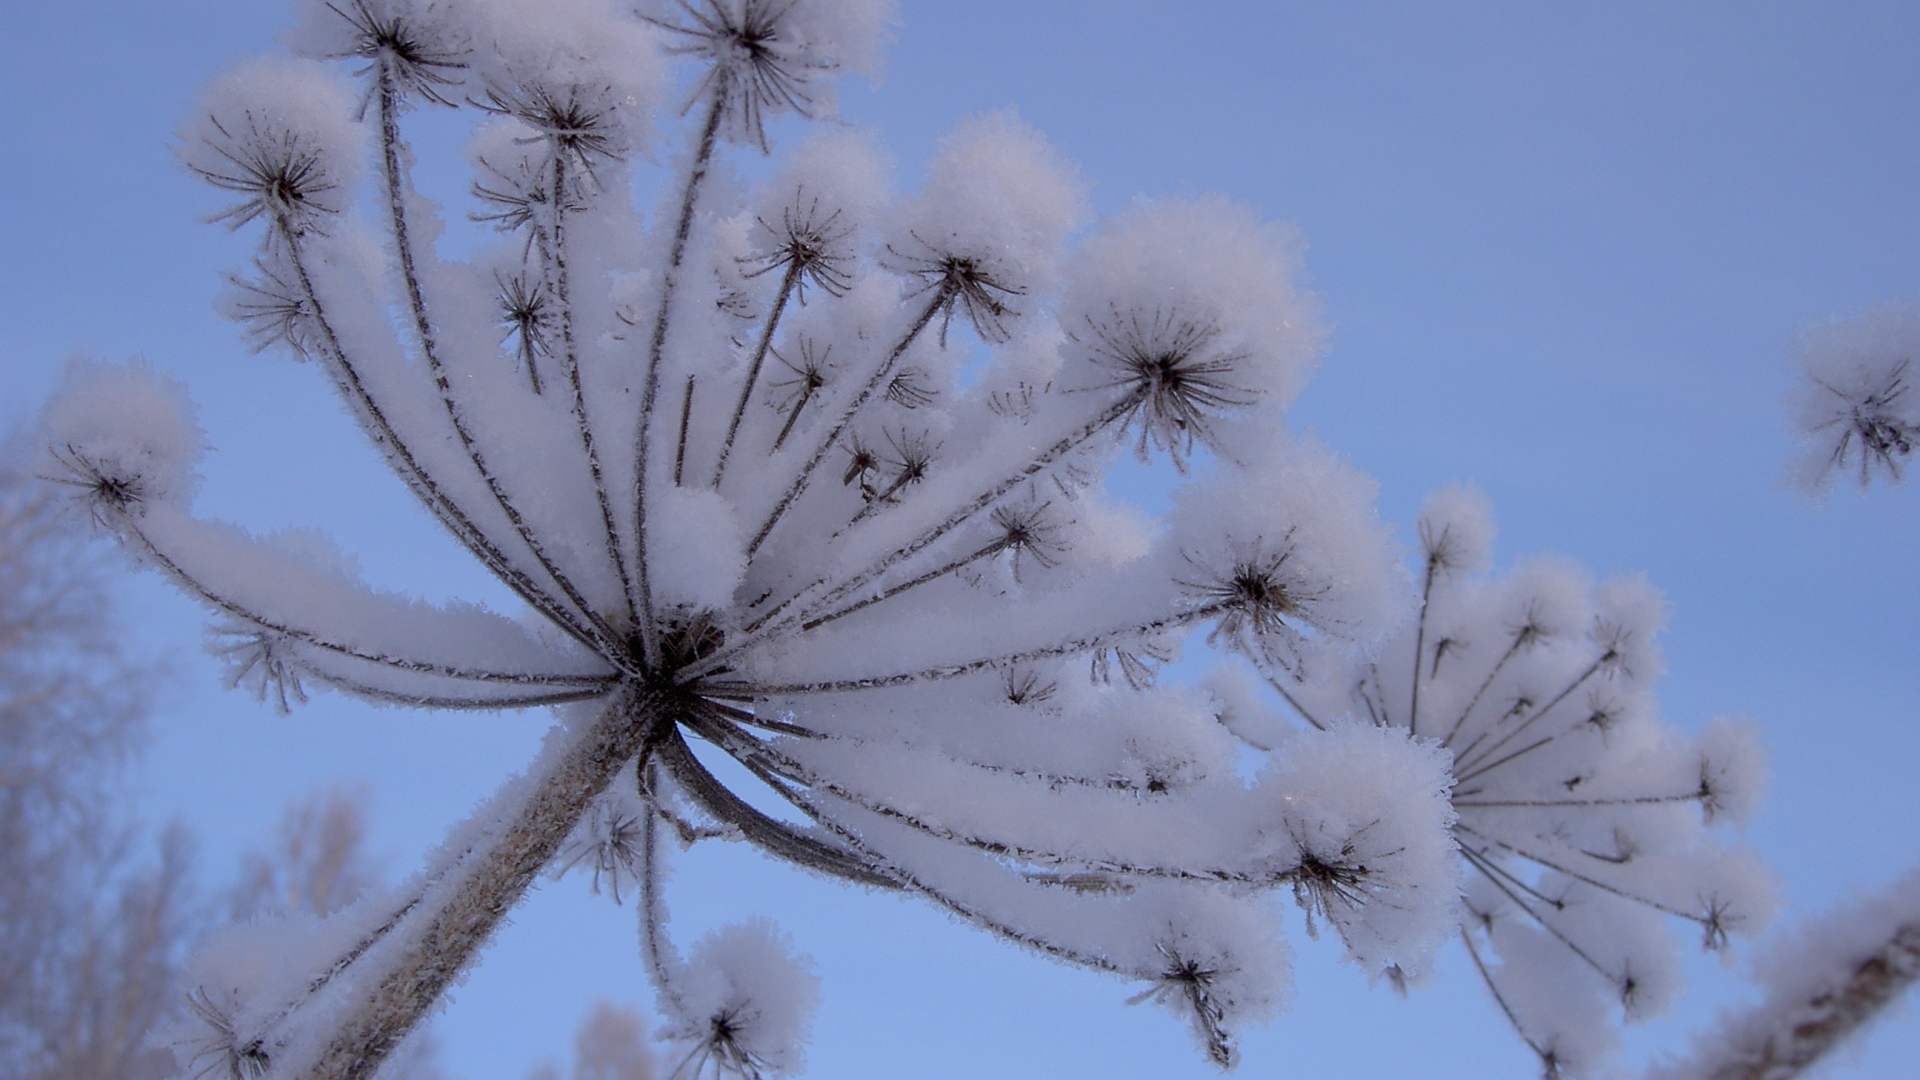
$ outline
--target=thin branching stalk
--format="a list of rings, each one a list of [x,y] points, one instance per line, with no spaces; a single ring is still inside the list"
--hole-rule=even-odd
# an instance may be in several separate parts
[[[358,406],[378,441],[390,448],[403,478],[416,495],[500,579],[537,610],[586,647],[600,652],[602,641],[597,631],[521,571],[437,484],[398,434],[346,353],[322,303],[305,262],[304,248],[296,225],[282,216],[274,222],[276,231],[295,270],[301,294],[321,332],[326,352],[346,397]]]
[[[740,392],[719,452],[710,486],[717,490],[721,485],[729,459],[766,357],[786,306],[807,267],[806,263],[797,258],[790,261],[749,361]],[[784,428],[779,441],[783,441],[786,433]],[[797,407],[792,415],[799,415]]]
[[[647,348],[635,448],[634,515],[637,555],[630,599],[639,618],[644,660],[650,669],[660,662],[660,645],[649,573],[647,549],[648,480],[652,420],[659,388],[659,371],[671,320],[671,314],[702,185],[708,173],[728,101],[729,80],[715,78],[708,110],[684,184],[673,238],[662,276],[658,305]]]
[[[749,560],[755,555],[771,533],[808,487],[820,464],[838,443],[844,431],[892,371],[895,364],[949,301],[948,289],[943,286],[935,291],[935,295],[886,356],[870,378],[843,412],[837,423],[818,440],[814,452],[756,532],[746,551]]]
[[[406,209],[406,182],[400,162],[400,141],[396,97],[390,65],[377,65],[376,98],[381,126],[382,162],[390,219],[415,332],[449,420],[467,456],[508,521],[543,570],[601,639],[603,653],[621,638],[548,555],[543,544],[505,490],[476,443],[453,394],[451,382],[441,358],[417,271]],[[567,333],[566,299],[561,297],[563,336]],[[563,164],[564,155],[555,154],[556,170]]]

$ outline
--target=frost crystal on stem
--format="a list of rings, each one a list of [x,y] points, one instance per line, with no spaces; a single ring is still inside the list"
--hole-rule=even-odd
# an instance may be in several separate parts
[[[209,1023],[246,1036],[277,1077],[366,1077],[435,1004],[538,875],[586,866],[617,900],[636,894],[646,960],[684,1055],[678,1074],[775,1075],[798,1068],[813,979],[770,927],[727,930],[680,957],[665,922],[663,827],[684,844],[732,839],[831,878],[914,894],[1008,942],[1150,987],[1146,994],[1188,1020],[1212,1061],[1234,1062],[1233,1030],[1271,1015],[1284,998],[1287,963],[1274,900],[1292,896],[1370,968],[1418,967],[1448,927],[1457,884],[1444,756],[1395,732],[1346,724],[1274,747],[1251,780],[1212,697],[1156,678],[1193,635],[1283,672],[1390,627],[1405,593],[1366,478],[1286,430],[1283,416],[1319,349],[1313,304],[1295,292],[1292,236],[1223,200],[1140,202],[1087,235],[1074,170],[1036,133],[1006,114],[966,121],[938,149],[921,192],[891,197],[865,137],[839,132],[807,139],[759,186],[732,175],[736,156],[770,149],[775,114],[825,115],[832,73],[869,66],[888,12],[874,1],[684,0],[635,16],[601,0],[556,0],[535,18],[505,0],[356,0],[310,5],[293,41],[315,59],[263,59],[218,82],[182,137],[185,164],[239,201],[218,219],[260,230],[256,275],[228,305],[255,344],[282,343],[322,368],[394,472],[453,538],[509,589],[523,610],[427,604],[367,586],[348,559],[311,533],[254,536],[190,510],[202,440],[180,387],[147,367],[81,367],[46,416],[50,461],[129,550],[213,609],[234,682],[285,709],[323,688],[417,709],[558,709],[541,756],[462,824],[409,882],[278,940],[276,970],[248,981]],[[473,217],[502,234],[465,264],[441,259],[429,205],[413,189],[412,113],[428,106],[473,114]],[[1129,450],[1170,456],[1185,475],[1160,523],[1116,505],[1098,481]],[[678,152],[651,149],[669,61],[691,70]],[[675,162],[650,229],[622,198],[633,161]],[[786,811],[771,814],[708,767],[727,756]]]

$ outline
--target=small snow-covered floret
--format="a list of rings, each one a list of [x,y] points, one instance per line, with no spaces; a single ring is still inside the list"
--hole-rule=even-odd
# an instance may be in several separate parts
[[[856,255],[850,242],[855,233],[855,225],[845,219],[845,210],[825,204],[820,197],[799,189],[791,202],[781,208],[777,223],[757,216],[756,252],[749,278],[776,271],[790,276],[795,300],[804,303],[804,291],[807,285],[815,285],[832,296],[843,296],[851,285],[847,265]]]
[[[696,1080],[710,1068],[714,1077],[735,1076],[753,1080],[794,1074],[804,1066],[803,1049],[818,1000],[819,982],[809,958],[793,954],[789,938],[766,919],[756,919],[723,927],[696,943],[668,998],[671,1017],[664,1037],[690,1048],[668,1077],[672,1080]]]
[[[232,274],[228,276],[229,291],[219,300],[222,314],[243,324],[245,340],[258,353],[277,346],[285,346],[298,358],[308,358],[317,343],[313,304],[287,273],[264,260],[256,260],[256,276],[249,280]]]
[[[1760,744],[1757,728],[1751,721],[1729,717],[1717,717],[1701,733],[1697,742],[1700,778],[1699,797],[1706,820],[1710,825],[1722,821],[1739,826],[1747,822],[1756,807],[1766,783],[1765,753]]]
[[[1202,607],[1219,612],[1220,617],[1208,639],[1209,644],[1225,643],[1259,661],[1291,671],[1299,662],[1303,637],[1294,624],[1310,622],[1313,603],[1328,591],[1324,584],[1307,580],[1285,535],[1276,544],[1257,541],[1225,568],[1200,567],[1209,575],[1183,584]]]
[[[1061,303],[1062,326],[1078,339],[1096,369],[1083,380],[1145,379],[1162,372],[1171,392],[1190,384],[1193,393],[1173,395],[1168,405],[1186,399],[1197,411],[1161,410],[1168,421],[1195,419],[1260,403],[1277,410],[1291,404],[1311,367],[1321,339],[1316,305],[1293,286],[1300,256],[1290,230],[1261,221],[1247,208],[1216,196],[1197,199],[1138,199],[1084,241],[1069,262],[1069,286]]]
[[[183,504],[191,500],[199,481],[196,470],[206,446],[184,386],[140,359],[124,365],[79,360],[69,364],[62,385],[43,410],[40,423],[53,467],[48,477],[74,489],[96,521],[110,528],[122,514],[138,515],[153,502]]]
[[[1474,573],[1483,570],[1490,555],[1493,530],[1490,500],[1476,488],[1454,485],[1431,494],[1422,506],[1417,527],[1422,553],[1430,574]]]
[[[768,385],[778,394],[772,404],[785,415],[785,419],[772,445],[772,451],[779,451],[792,433],[807,405],[829,381],[831,345],[819,348],[811,338],[802,338],[794,351],[795,359],[791,360],[776,350],[772,354],[791,374],[791,378],[776,380]]]
[[[1188,1018],[1193,1026],[1195,1034],[1214,1063],[1224,1069],[1231,1069],[1237,1062],[1238,1055],[1226,1023],[1226,1010],[1213,991],[1213,983],[1222,976],[1222,968],[1199,958],[1182,955],[1176,947],[1162,944],[1159,948],[1168,963],[1155,986],[1129,1000],[1129,1004],[1152,1000]]]
[[[528,151],[530,146],[539,141],[531,128],[508,117],[483,129],[476,137],[469,153],[481,177],[473,181],[470,191],[487,209],[474,213],[474,220],[491,223],[502,232],[513,233],[527,228],[526,255],[539,248],[543,253],[556,203],[563,200],[570,206],[575,201],[568,192],[564,200],[554,198],[552,169]]]
[[[1238,905],[1212,890],[1161,884],[1141,888],[1129,901],[1141,943],[1116,950],[1116,957],[1150,985],[1127,1001],[1129,1005],[1152,1001],[1188,1022],[1197,1041],[1214,1065],[1231,1070],[1239,1061],[1235,1032],[1249,1023],[1265,1023],[1282,1004],[1288,990],[1290,961],[1285,947],[1272,933],[1270,911],[1259,906]]]
[[[521,122],[549,147],[549,160],[576,171],[571,181],[577,186],[592,178],[597,163],[622,159],[629,150],[628,135],[615,115],[619,107],[610,87],[591,83],[531,81],[517,85],[489,85],[485,107]],[[512,197],[494,196],[496,206],[508,202]],[[574,191],[562,189],[562,199],[577,197]],[[534,187],[522,197],[531,205]]]
[[[307,702],[308,696],[302,681],[302,669],[295,644],[284,635],[238,622],[230,622],[213,627],[209,650],[227,662],[229,688],[246,688],[259,702],[271,701],[282,715],[289,714],[292,704]]]
[[[1920,392],[1914,391],[1915,358],[1920,356],[1920,303],[1910,301],[1883,305],[1852,319],[1836,320],[1806,332],[1800,348],[1800,364],[1805,382],[1795,390],[1792,400],[1796,424],[1808,447],[1798,470],[1803,487],[1813,491],[1823,490],[1837,472],[1856,471],[1858,484],[1864,490],[1879,476],[1894,484],[1903,480],[1906,464],[1920,438]]]
[[[971,118],[941,140],[921,193],[899,204],[886,235],[884,264],[894,271],[920,279],[919,294],[931,293],[944,330],[957,311],[983,340],[997,344],[1010,340],[1014,321],[1026,312],[1027,298],[1051,288],[1064,235],[1083,217],[1081,187],[1072,169],[1041,136],[1009,113]]]
[[[557,319],[545,285],[523,273],[504,275],[496,273],[501,327],[508,332],[502,344],[510,344],[528,377],[531,391],[536,394],[542,393],[542,381],[539,371],[539,361],[551,354],[550,335],[554,332]]]
[[[1113,309],[1099,322],[1089,316],[1085,330],[1073,336],[1112,377],[1102,388],[1120,388],[1133,403],[1122,428],[1138,426],[1137,455],[1144,461],[1151,446],[1167,451],[1182,471],[1196,441],[1207,442],[1210,417],[1226,410],[1248,406],[1256,400],[1252,392],[1235,385],[1233,376],[1249,357],[1220,349],[1220,330],[1211,324],[1194,322],[1179,313],[1156,309],[1147,315]]]
[[[214,84],[204,100],[201,118],[183,131],[179,154],[186,166],[212,185],[243,198],[213,218],[236,228],[263,217],[274,230],[269,236],[283,239],[324,230],[324,221],[344,210],[360,152],[360,140],[349,119],[353,110],[340,86],[317,65],[260,60],[239,69]]]
[[[235,1007],[230,1003],[217,1000],[203,987],[197,987],[186,995],[188,1009],[203,1028],[203,1033],[186,1047],[190,1052],[188,1066],[195,1078],[216,1077],[226,1080],[257,1080],[267,1075],[271,1062],[271,1057],[262,1039],[242,1035],[236,1028]]]
[[[599,895],[603,876],[607,879],[609,891],[616,903],[622,902],[622,877],[637,878],[641,872],[643,820],[648,808],[633,805],[632,797],[623,790],[611,790],[602,797],[577,826],[573,836],[562,850],[554,870],[556,879],[584,863],[591,868],[591,890]]]
[[[672,0],[673,16],[650,19],[678,39],[669,50],[709,64],[686,106],[709,96],[728,140],[753,143],[764,152],[770,151],[764,123],[788,110],[812,118],[821,101],[816,82],[837,66],[831,56],[813,51],[796,33],[791,16],[796,8],[817,5],[810,0]]]
[[[466,51],[461,33],[451,20],[447,2],[439,0],[308,0],[301,24],[293,34],[293,44],[307,54],[322,58],[351,58],[367,62],[356,74],[372,77],[403,97],[417,97],[446,107],[455,104],[449,96],[459,84]]]
[[[1352,958],[1372,974],[1394,965],[1415,975],[1425,970],[1435,947],[1450,928],[1459,872],[1446,831],[1455,818],[1446,794],[1451,784],[1446,753],[1432,745],[1409,739],[1404,731],[1358,723],[1339,723],[1323,731],[1304,732],[1270,760],[1258,778],[1258,792],[1278,817],[1267,829],[1268,859],[1276,865],[1312,925],[1321,919],[1336,927]]]

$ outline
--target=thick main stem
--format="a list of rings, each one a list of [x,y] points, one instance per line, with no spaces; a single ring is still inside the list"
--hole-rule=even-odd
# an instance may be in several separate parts
[[[554,856],[593,799],[603,791],[621,767],[637,754],[661,705],[645,691],[631,690],[617,696],[565,745],[545,755],[532,776],[508,782],[530,789],[520,804],[489,830],[443,885],[428,895],[394,935],[405,947],[378,949],[362,960],[381,966],[378,978],[362,981],[365,996],[345,1017],[314,1060],[297,1073],[304,1080],[369,1080],[392,1049],[430,1013],[448,987],[473,961],[477,952]]]
[[[1800,1075],[1876,1017],[1920,977],[1920,923],[1912,922],[1899,926],[1879,948],[1858,962],[1844,978],[1826,983],[1804,999],[1791,1004],[1768,1002],[1726,1025],[1746,1028],[1742,1038],[1728,1047],[1717,1063],[1710,1059],[1694,1063],[1690,1075],[1712,1080],[1787,1080]]]

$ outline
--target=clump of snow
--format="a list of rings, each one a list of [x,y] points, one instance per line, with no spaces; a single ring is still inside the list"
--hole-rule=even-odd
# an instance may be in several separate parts
[[[1450,799],[1452,755],[1432,743],[1410,739],[1404,730],[1361,723],[1345,723],[1297,736],[1261,770],[1257,786],[1275,817],[1268,836],[1277,853],[1302,861],[1293,889],[1307,911],[1310,928],[1317,915],[1337,928],[1353,960],[1373,975],[1394,967],[1413,974],[1425,970],[1437,945],[1453,931],[1461,873],[1449,831],[1455,816]]]
[[[767,919],[757,918],[719,928],[696,942],[677,981],[679,1015],[662,1034],[674,1041],[693,1045],[692,1055],[710,1055],[734,1065],[733,1070],[748,1075],[787,1076],[804,1068],[804,1050],[819,997],[819,981],[810,958],[794,954],[790,937]],[[740,1069],[736,1062],[751,1063],[752,1070]]]
[[[1417,531],[1423,557],[1436,572],[1477,573],[1486,570],[1490,558],[1495,529],[1490,500],[1477,488],[1455,484],[1431,493],[1422,505],[1417,524]]]
[[[1009,320],[1034,309],[1034,297],[1053,288],[1063,240],[1085,217],[1083,186],[1074,167],[1039,133],[1009,112],[996,112],[966,120],[939,142],[922,190],[899,204],[884,235],[887,265],[901,272],[922,276],[933,287],[950,264],[962,263],[978,276],[984,300],[1005,309],[1006,315],[975,320],[983,336],[1004,341]]]
[[[732,505],[715,491],[664,484],[653,494],[653,525],[649,532],[650,557],[656,588],[663,601],[701,611],[726,608],[745,571],[744,541]]]
[[[190,503],[200,481],[196,469],[208,446],[195,417],[195,409],[183,384],[140,358],[123,365],[79,359],[68,364],[62,384],[41,413],[41,430],[54,460],[46,473],[90,489],[93,496],[118,500],[124,494],[124,508],[134,512],[151,502]]]

